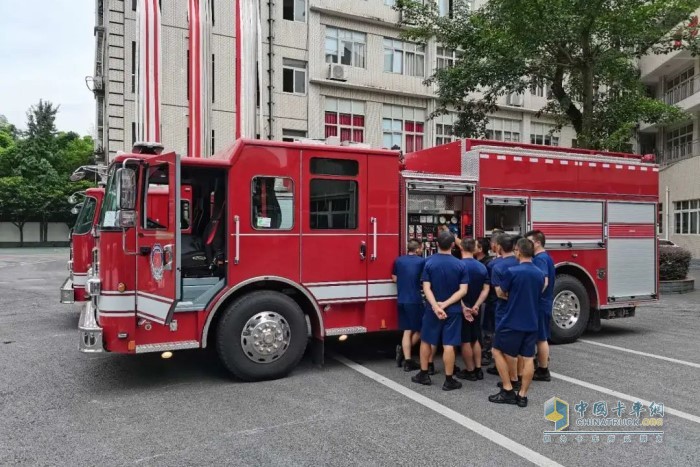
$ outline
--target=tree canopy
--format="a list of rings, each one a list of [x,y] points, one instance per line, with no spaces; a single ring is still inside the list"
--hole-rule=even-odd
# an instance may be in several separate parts
[[[70,182],[68,177],[77,167],[93,163],[93,149],[92,138],[88,136],[82,137],[74,132],[60,132],[56,129],[55,120],[59,107],[49,102],[41,101],[36,105],[31,107],[27,113],[27,132],[20,131],[5,119],[0,119],[0,222],[11,222],[18,227],[22,236],[24,223],[31,221],[48,222],[71,222],[73,217],[70,212],[71,207],[66,198],[72,193],[83,190],[93,184],[85,181],[77,183]]]
[[[695,55],[700,49],[697,33],[697,21],[691,23],[691,14],[700,4],[697,0],[492,0],[472,12],[466,1],[455,0],[451,15],[441,15],[434,2],[398,0],[396,8],[402,12],[402,24],[406,29],[405,35],[410,39],[424,41],[434,37],[443,46],[462,51],[454,66],[437,70],[427,81],[438,85],[439,114],[453,107],[459,114],[456,130],[460,136],[483,136],[489,114],[498,109],[498,99],[506,95],[545,85],[551,90],[546,106],[539,111],[551,117],[559,128],[570,124],[576,131],[578,145],[585,148],[620,150],[628,144],[640,122],[669,123],[686,117],[681,110],[653,98],[640,80],[638,59],[647,54],[660,54],[685,48]]]

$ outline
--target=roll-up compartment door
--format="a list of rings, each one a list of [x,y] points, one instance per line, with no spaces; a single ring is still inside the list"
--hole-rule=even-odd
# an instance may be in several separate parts
[[[656,213],[656,203],[641,203],[609,202],[608,207],[608,299],[612,302],[631,299],[635,300],[654,299],[657,295],[657,262],[655,225]]]
[[[540,230],[546,235],[548,248],[574,247],[604,247],[603,208],[603,201],[532,199],[531,206],[532,229]]]

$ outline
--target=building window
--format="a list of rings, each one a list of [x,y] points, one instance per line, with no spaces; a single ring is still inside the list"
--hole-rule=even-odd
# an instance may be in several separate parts
[[[486,131],[486,138],[492,140],[512,142],[521,142],[521,123],[519,120],[495,118],[489,118]]]
[[[211,130],[211,151],[212,155],[214,154],[215,150],[215,130]]]
[[[253,177],[251,185],[251,219],[252,227],[257,230],[288,230],[292,228],[294,223],[294,184],[292,179],[284,177]]]
[[[535,144],[553,146],[559,146],[559,137],[551,135],[555,130],[555,126],[544,123],[533,122],[531,125],[531,135],[530,133],[531,144]]]
[[[325,113],[324,117],[325,133],[325,138],[339,136],[341,141],[350,141],[358,143],[364,142],[365,108],[364,102],[351,100],[326,97],[325,102]]]
[[[384,5],[391,6],[395,6],[396,2],[396,0],[384,0]]]
[[[658,234],[662,234],[663,232],[664,224],[663,207],[663,203],[658,203],[657,218],[657,228]]]
[[[283,92],[301,95],[306,95],[306,75],[307,63],[303,61],[283,58]]]
[[[283,0],[283,19],[293,21],[306,22],[306,0]]]
[[[685,99],[695,93],[694,76],[694,68],[691,67],[673,78],[666,81],[665,86],[665,102],[668,104],[675,104]]]
[[[131,92],[134,93],[136,89],[136,68],[137,54],[136,41],[132,41],[131,44]]]
[[[439,16],[444,17],[452,17],[454,10],[453,0],[437,0],[438,12]]]
[[[435,146],[449,143],[455,141],[454,130],[455,124],[458,118],[456,113],[449,113],[435,117]]]
[[[366,34],[360,32],[330,27],[326,27],[325,48],[325,59],[326,63],[338,63],[364,69],[366,61]]]
[[[384,71],[387,72],[421,77],[425,76],[425,46],[423,45],[405,42],[389,38],[384,38]]]
[[[139,0],[132,0],[131,5],[132,11],[136,11],[137,7],[137,1]]]
[[[670,131],[667,131],[665,141],[665,152],[663,156],[664,162],[668,163],[674,161],[684,159],[693,155],[693,125],[692,123]]]
[[[319,230],[336,229],[357,229],[358,201],[358,185],[356,181],[350,180],[314,179],[310,181],[310,228]]]
[[[674,202],[675,234],[696,234],[700,233],[700,227],[698,224],[700,217],[700,200],[692,200],[688,201],[680,201]]]
[[[296,140],[302,139],[307,137],[307,132],[302,130],[282,129],[282,141],[289,142],[293,142]]]
[[[215,26],[215,0],[210,0],[210,10],[211,22],[212,26]]]
[[[136,122],[131,122],[131,141],[132,147],[133,147],[136,141]]]
[[[460,59],[462,54],[461,52],[456,50],[444,47],[438,46],[437,49],[437,58],[436,69],[442,69],[454,66],[458,59]]]
[[[411,152],[423,149],[425,113],[424,109],[398,106],[384,104],[383,109],[382,127],[383,135],[383,147],[390,149],[397,146],[407,152]]]
[[[533,96],[550,98],[551,96],[551,89],[550,89],[548,84],[546,83],[541,84],[543,85],[532,85],[530,91]]]

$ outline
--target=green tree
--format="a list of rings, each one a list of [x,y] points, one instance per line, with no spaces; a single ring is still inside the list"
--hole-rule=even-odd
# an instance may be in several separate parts
[[[428,81],[437,83],[439,108],[435,113],[444,113],[450,107],[460,112],[456,130],[461,136],[483,136],[488,114],[498,109],[497,100],[503,96],[546,84],[551,90],[547,105],[539,112],[551,116],[559,128],[569,124],[575,129],[579,146],[589,148],[622,149],[633,136],[639,122],[668,123],[685,117],[681,110],[653,99],[639,79],[638,58],[649,53],[661,54],[676,49],[688,49],[694,54],[700,50],[696,27],[677,27],[690,21],[690,15],[700,4],[697,0],[490,0],[481,9],[470,11],[465,1],[456,1],[452,16],[440,16],[434,3],[411,0],[399,0],[396,7],[401,11],[407,37],[418,41],[434,37],[444,46],[462,51],[462,56],[453,67],[438,70]]]
[[[44,188],[36,184],[32,184],[28,179],[18,176],[0,178],[0,222],[10,222],[18,228],[20,233],[20,246],[24,245],[24,227],[27,222],[40,220],[42,211],[48,203],[44,198]]]
[[[65,175],[69,175],[77,168],[83,165],[94,164],[94,146],[92,138],[89,136],[80,137],[76,132],[60,132],[57,136],[57,155],[55,159],[54,167],[61,176]]]

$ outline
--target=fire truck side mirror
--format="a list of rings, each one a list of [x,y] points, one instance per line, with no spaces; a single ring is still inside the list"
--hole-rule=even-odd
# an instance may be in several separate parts
[[[136,175],[134,170],[129,168],[121,168],[117,170],[118,196],[118,205],[120,210],[132,211],[135,210],[136,204]]]
[[[135,226],[136,215],[136,211],[132,210],[118,210],[117,213],[117,225],[123,229],[127,229]]]

